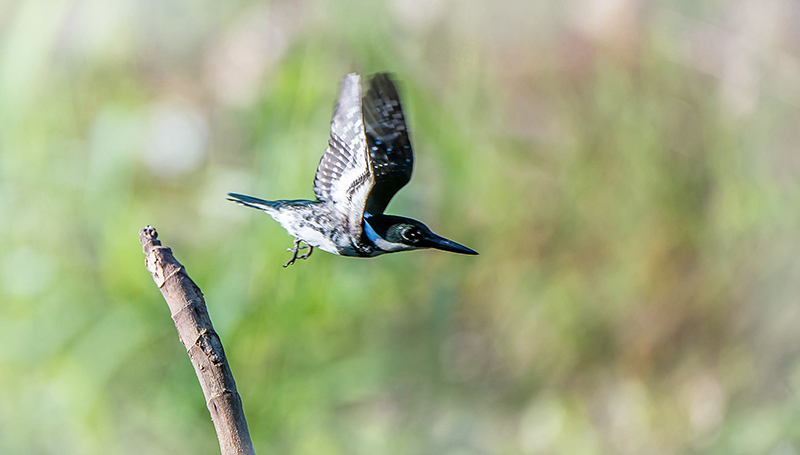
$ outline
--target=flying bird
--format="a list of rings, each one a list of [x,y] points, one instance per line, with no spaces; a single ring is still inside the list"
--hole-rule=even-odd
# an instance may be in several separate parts
[[[338,255],[360,257],[372,257],[387,253],[426,248],[433,248],[456,253],[476,255],[476,251],[435,234],[422,222],[409,218],[384,214],[385,209],[394,195],[411,180],[413,165],[413,153],[397,90],[389,75],[383,72],[371,76],[369,90],[362,99],[360,76],[353,73],[345,76],[334,111],[328,146],[318,166],[314,182],[315,201],[303,200],[278,200],[272,201],[235,193],[228,193],[228,200],[266,212],[295,238],[291,258],[283,267],[291,265],[298,259],[307,259],[316,248]],[[298,257],[299,251],[305,249],[309,250]]]

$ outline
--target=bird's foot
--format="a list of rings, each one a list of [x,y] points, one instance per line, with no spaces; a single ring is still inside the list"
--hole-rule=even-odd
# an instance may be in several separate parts
[[[307,244],[304,246],[300,247],[301,240],[297,239],[294,242],[294,248],[289,248],[286,250],[293,253],[291,259],[285,264],[282,266],[285,268],[295,263],[297,259],[307,259],[311,254],[313,250],[313,247]],[[299,250],[305,249],[308,248],[308,252],[302,255],[298,256]]]

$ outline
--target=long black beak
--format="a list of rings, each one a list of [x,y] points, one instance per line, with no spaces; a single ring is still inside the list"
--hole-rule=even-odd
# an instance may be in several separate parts
[[[467,247],[432,233],[425,239],[426,247],[457,253],[472,255],[478,255],[479,253]]]

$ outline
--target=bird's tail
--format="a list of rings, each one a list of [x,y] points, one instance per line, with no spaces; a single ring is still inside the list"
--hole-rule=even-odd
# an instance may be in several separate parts
[[[277,201],[269,201],[250,196],[234,193],[228,193],[228,200],[238,203],[245,206],[269,212],[276,210],[282,205]]]

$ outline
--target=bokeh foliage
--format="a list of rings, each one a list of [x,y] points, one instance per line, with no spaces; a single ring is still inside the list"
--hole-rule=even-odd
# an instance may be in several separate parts
[[[257,452],[305,454],[639,454],[643,453],[796,454],[800,448],[799,277],[800,10],[792,0],[701,2],[622,0],[546,2],[417,1],[273,2],[27,0],[0,4],[0,210],[5,244],[0,259],[0,454],[217,453],[217,445],[200,390],[161,298],[144,268],[137,230],[152,223],[204,292],[239,385]],[[269,217],[224,201],[229,190],[271,198],[311,198],[313,173],[323,149],[339,80],[347,72],[393,71],[399,81],[417,155],[415,177],[389,207],[481,252],[477,258],[422,251],[361,261],[319,253],[284,271],[291,239]]]

